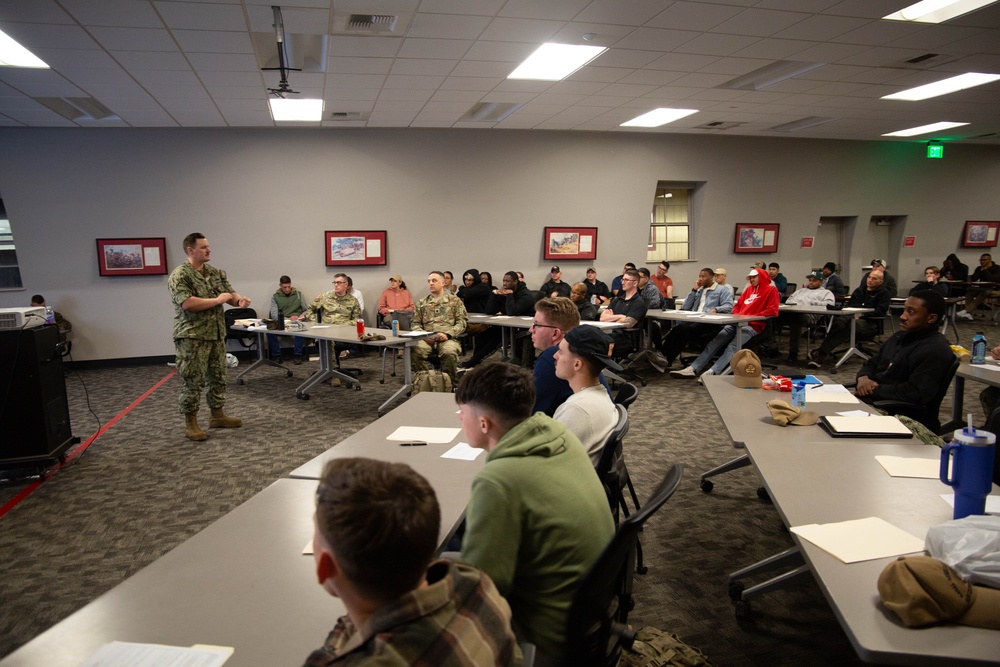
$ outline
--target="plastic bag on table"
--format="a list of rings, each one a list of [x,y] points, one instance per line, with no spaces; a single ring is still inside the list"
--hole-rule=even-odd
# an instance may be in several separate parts
[[[931,555],[950,565],[972,583],[1000,589],[1000,516],[986,515],[972,515],[962,519],[948,521],[930,528],[925,539],[925,547]]]

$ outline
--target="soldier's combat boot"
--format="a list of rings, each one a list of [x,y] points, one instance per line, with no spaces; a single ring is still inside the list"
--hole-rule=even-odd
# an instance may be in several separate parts
[[[208,436],[200,427],[197,421],[197,411],[185,414],[186,425],[185,430],[185,434],[188,439],[194,441],[203,441],[207,440]]]
[[[209,424],[210,428],[238,428],[242,426],[242,421],[238,418],[233,418],[225,415],[222,408],[212,408]]]

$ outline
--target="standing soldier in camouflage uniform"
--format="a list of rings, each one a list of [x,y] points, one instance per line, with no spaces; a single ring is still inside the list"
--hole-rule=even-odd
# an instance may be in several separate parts
[[[453,385],[457,386],[458,357],[461,352],[461,344],[455,339],[466,330],[467,313],[462,300],[445,289],[443,272],[433,271],[428,276],[428,286],[431,294],[417,302],[411,326],[412,331],[424,331],[437,332],[437,336],[433,336],[420,340],[412,352],[412,370],[421,371],[430,369],[427,359],[433,350],[437,350],[442,370],[451,377]]]
[[[358,318],[362,317],[362,311],[356,298],[348,293],[349,285],[346,274],[340,273],[334,275],[334,290],[320,295],[313,301],[302,315],[302,319],[309,321],[317,321],[318,313],[322,310],[321,323],[336,325],[353,325]]]
[[[224,271],[209,265],[210,253],[209,243],[203,234],[195,232],[186,236],[182,243],[188,260],[176,268],[169,277],[168,287],[175,309],[173,336],[176,352],[177,370],[185,383],[179,398],[179,407],[186,419],[185,436],[192,441],[204,441],[208,437],[198,424],[197,419],[202,389],[208,379],[206,401],[211,409],[210,428],[237,428],[243,425],[240,419],[228,417],[223,412],[226,395],[226,330],[222,304],[247,308],[251,301],[233,290]]]

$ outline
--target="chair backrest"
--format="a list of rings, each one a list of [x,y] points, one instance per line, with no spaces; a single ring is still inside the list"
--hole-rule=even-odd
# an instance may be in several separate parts
[[[637,398],[639,391],[637,387],[631,383],[625,383],[620,386],[614,400],[615,403],[628,409]]]
[[[623,456],[623,440],[629,429],[629,421],[627,409],[621,405],[615,405],[618,413],[618,422],[607,438],[596,467],[596,471],[607,496],[610,508],[616,525],[618,524],[618,514],[620,490],[625,484],[625,470]]]
[[[254,347],[257,341],[257,337],[255,333],[242,330],[235,330],[231,328],[236,320],[245,319],[256,319],[257,315],[256,310],[252,308],[232,308],[224,311],[224,320],[226,328],[226,338],[236,340],[245,348],[250,349]]]
[[[925,424],[937,433],[940,429],[940,423],[938,417],[940,406],[945,396],[960,365],[960,360],[956,355],[949,368],[945,377],[939,386],[937,392],[932,399],[927,405],[927,411],[932,417],[932,424]],[[936,428],[933,426],[936,421]],[[917,420],[923,422],[923,420]]]
[[[645,521],[667,501],[677,489],[683,474],[683,465],[675,464],[670,468],[650,499],[621,525],[605,550],[581,581],[574,596],[568,615],[566,654],[562,664],[569,666],[611,666],[617,664],[622,650],[622,636],[629,632],[626,624],[629,608],[628,593],[631,589],[636,541]]]

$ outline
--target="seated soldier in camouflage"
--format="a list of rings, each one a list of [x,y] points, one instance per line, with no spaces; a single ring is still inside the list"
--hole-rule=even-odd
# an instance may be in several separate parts
[[[461,346],[456,338],[466,331],[467,312],[461,299],[445,289],[443,272],[432,271],[427,278],[430,295],[417,302],[413,317],[411,329],[415,331],[437,332],[437,336],[430,336],[419,341],[412,351],[412,370],[417,371],[429,370],[428,358],[433,351],[437,351],[442,371],[451,377],[453,384],[457,384],[458,357],[461,353]]]
[[[349,285],[347,277],[343,272],[334,275],[334,290],[320,295],[313,301],[302,315],[302,319],[309,321],[317,321],[317,317],[321,317],[320,322],[324,324],[341,325],[353,325],[358,318],[362,317],[362,311],[356,298],[348,293]],[[318,315],[322,311],[322,316]]]

